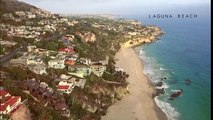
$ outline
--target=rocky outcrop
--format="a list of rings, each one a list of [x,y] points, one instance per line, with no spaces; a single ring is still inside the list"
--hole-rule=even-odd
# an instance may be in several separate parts
[[[111,98],[117,98],[115,99],[121,100],[128,92],[127,87],[123,88],[125,87],[118,87],[114,89],[115,95]]]
[[[89,105],[84,102],[82,105],[82,108],[87,110],[88,111],[92,113],[95,113],[97,110],[97,106],[95,106]]]
[[[161,94],[164,94],[165,92],[165,88],[159,88],[157,89],[156,87],[155,92],[153,95],[153,97],[158,96]]]
[[[147,27],[148,30],[143,32],[147,34],[143,35],[138,35],[138,36],[136,35],[132,37],[127,41],[120,46],[123,48],[134,47],[139,46],[145,43],[150,43],[155,41],[159,39],[159,37],[163,35],[165,33],[159,29],[161,28],[155,27]],[[149,30],[149,34],[148,32]]]
[[[103,86],[101,87],[97,85],[92,87],[91,87],[89,91],[94,94],[99,95],[108,96],[112,98],[113,99],[119,99],[119,100],[125,96],[128,92],[128,85],[126,86],[121,85],[117,85]]]
[[[88,115],[93,118],[94,116],[96,117],[100,117],[101,115],[105,115],[107,112],[107,108],[118,100],[120,100],[129,92],[128,89],[128,84],[124,83],[117,82],[113,81],[99,80],[101,81],[96,81],[95,83],[88,85],[86,85],[84,89],[77,89],[79,88],[74,89],[72,93],[71,92],[72,99],[70,100],[74,100],[77,105],[81,107],[82,110],[86,111],[85,115],[82,115],[82,117]]]

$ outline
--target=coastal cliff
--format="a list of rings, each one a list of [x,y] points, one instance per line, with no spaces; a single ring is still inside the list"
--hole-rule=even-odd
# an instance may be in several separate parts
[[[128,64],[130,69],[121,66],[117,66],[117,62],[114,56],[121,50],[140,45],[144,43],[150,43],[154,41],[164,33],[157,26],[145,26],[136,20],[116,19],[110,19],[98,16],[81,16],[75,17],[71,16],[63,17],[57,14],[51,13],[16,0],[2,0],[1,3],[5,5],[1,10],[2,23],[0,23],[2,36],[0,53],[1,57],[5,59],[6,66],[1,68],[1,79],[3,82],[3,88],[13,95],[21,96],[22,101],[27,101],[26,105],[30,111],[31,119],[51,119],[55,118],[59,120],[79,119],[84,120],[100,120],[103,115],[107,114],[108,107],[125,99],[132,94],[135,95],[133,90],[135,86],[128,79],[138,75],[132,72],[139,72],[134,70],[134,59],[129,65],[128,55],[122,60]],[[148,102],[152,105],[150,97],[144,100],[140,98],[143,102]],[[154,116],[156,113],[152,109],[148,115]],[[148,96],[152,96],[152,92],[148,92]],[[143,107],[141,103],[140,109],[148,109]],[[139,82],[136,83],[139,85],[144,85]],[[131,52],[127,51],[131,57]],[[139,76],[138,78],[134,80],[139,80]],[[148,88],[149,91],[153,90]],[[133,105],[133,107],[138,108]]]
[[[161,29],[155,26],[151,26],[153,27],[148,27],[151,29],[147,32],[148,31],[144,32],[147,34],[143,35],[136,35],[132,37],[129,37],[129,40],[128,40],[121,45],[122,48],[134,47],[139,46],[146,43],[150,43],[154,42],[160,38],[158,37],[161,37],[164,33]]]

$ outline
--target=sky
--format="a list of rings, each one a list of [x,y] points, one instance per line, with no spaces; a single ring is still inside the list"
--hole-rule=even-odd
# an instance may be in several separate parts
[[[206,12],[199,9],[201,8],[206,9],[210,8],[210,0],[20,0],[38,7],[49,11],[55,13],[76,14],[113,14],[118,15],[139,14],[147,14],[154,13],[156,14],[162,12],[168,12],[166,13],[173,12],[182,12],[180,11],[189,12]]]

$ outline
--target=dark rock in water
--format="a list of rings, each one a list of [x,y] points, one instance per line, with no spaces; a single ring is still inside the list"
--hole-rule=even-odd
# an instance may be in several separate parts
[[[173,99],[181,95],[182,93],[182,89],[180,89],[170,95],[169,99]]]
[[[160,87],[163,85],[163,82],[161,81],[157,83],[154,85]]]
[[[187,85],[190,85],[191,84],[191,80],[189,79],[187,79],[185,80],[182,81]]]
[[[156,91],[155,96],[159,96],[160,94],[164,94],[165,92],[165,88],[161,88],[163,89],[156,89]]]
[[[159,79],[161,80],[166,80],[168,78],[164,77],[162,78]]]

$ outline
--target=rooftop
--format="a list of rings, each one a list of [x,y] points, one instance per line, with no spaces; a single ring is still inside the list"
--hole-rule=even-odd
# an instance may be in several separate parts
[[[17,102],[17,100],[21,97],[19,96],[12,96],[11,98],[4,103],[0,105],[0,111],[4,111],[8,106],[11,106]]]
[[[4,96],[8,94],[8,91],[4,90],[0,90],[0,96]]]
[[[58,89],[64,90],[69,89],[69,85],[58,85],[57,88]]]

